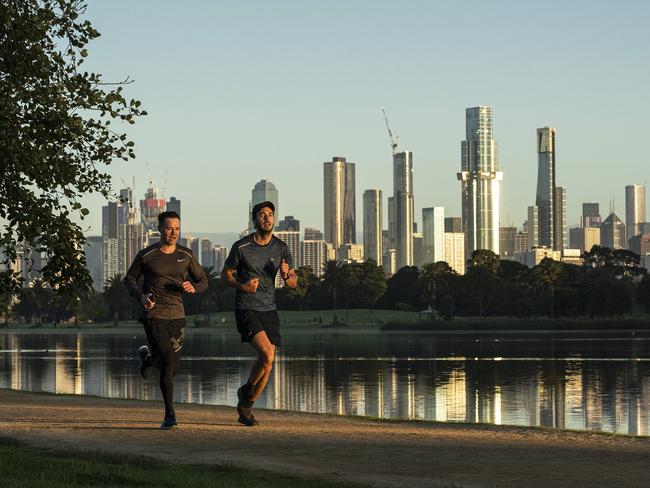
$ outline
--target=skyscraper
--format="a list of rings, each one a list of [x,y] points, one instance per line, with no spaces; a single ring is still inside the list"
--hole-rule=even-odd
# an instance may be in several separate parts
[[[396,152],[393,156],[393,208],[388,210],[393,212],[394,224],[394,243],[396,251],[396,264],[398,269],[404,266],[408,266],[413,265],[413,234],[414,212],[413,185],[413,154],[409,151]]]
[[[103,251],[102,242],[103,240],[101,236],[87,236],[84,248],[86,259],[86,265],[93,283],[93,289],[99,292],[103,291],[104,285],[102,278],[103,271],[102,266],[102,257]]]
[[[513,259],[515,251],[516,243],[515,245],[517,231],[516,227],[500,227],[500,246],[499,244],[501,258]]]
[[[126,258],[126,242],[125,235],[127,219],[127,209],[120,201],[110,202],[102,208],[102,271],[101,286],[104,287],[106,281],[119,274],[125,275],[127,269]]]
[[[323,273],[323,265],[328,259],[328,244],[323,240],[305,240],[300,243],[301,266],[308,266],[317,277],[320,277]]]
[[[366,261],[371,260],[375,261],[378,265],[382,265],[382,228],[383,224],[382,205],[382,191],[378,189],[369,189],[364,192],[363,197],[363,234],[364,256]]]
[[[462,221],[466,244],[465,251],[468,257],[475,249],[488,249],[499,255],[499,183],[504,175],[499,171],[497,145],[493,137],[493,112],[491,107],[478,106],[466,109],[466,139],[461,144],[461,171],[456,175],[461,182],[462,204]]]
[[[539,227],[538,206],[529,206],[528,209],[527,229],[528,231],[528,249],[539,246]]]
[[[254,185],[251,195],[251,199],[247,218],[248,224],[248,232],[252,233],[255,231],[251,217],[252,208],[259,203],[269,201],[273,203],[275,207],[274,215],[276,216],[280,215],[279,210],[279,193],[275,185],[271,182],[265,179],[262,179]]]
[[[140,218],[138,220],[137,210],[133,196],[133,188],[120,189],[120,198],[122,205],[126,207],[126,220],[124,232],[125,243],[121,248],[125,254],[124,258],[126,269],[130,266],[138,252],[144,248],[144,225]]]
[[[157,231],[158,225],[157,217],[161,212],[165,211],[166,203],[164,198],[158,198],[158,190],[153,186],[153,182],[149,181],[150,185],[145,194],[145,198],[140,201],[140,207],[142,223],[144,224],[144,232],[153,231]]]
[[[444,207],[430,207],[422,209],[422,224],[423,246],[423,263],[432,262],[444,261],[445,257],[444,244],[445,222],[444,211]]]
[[[304,231],[304,240],[323,240],[324,238],[323,234],[320,230],[313,228],[305,228]]]
[[[345,157],[333,157],[332,162],[324,162],[324,237],[327,242],[332,244],[337,251],[341,244],[356,243],[355,192],[355,163],[347,162]]]
[[[627,243],[625,238],[626,234],[625,229],[625,225],[617,215],[613,211],[603,222],[600,227],[601,246],[613,249],[611,250],[625,248]]]
[[[465,256],[464,245],[465,239],[463,233],[456,233],[450,232],[444,234],[444,240],[445,254],[444,261],[446,261],[451,268],[459,274],[465,274]]]
[[[555,137],[556,133],[554,128],[547,127],[537,129],[538,176],[537,182],[536,205],[538,209],[539,228],[538,233],[539,245],[551,248],[555,248],[554,229],[555,231],[554,219],[555,215],[554,211],[556,167]]]
[[[462,223],[460,217],[445,217],[444,222],[445,225],[444,232],[457,233],[462,233]]]
[[[562,251],[566,248],[568,248],[568,230],[566,206],[566,188],[556,186],[554,193],[553,220],[553,250]]]
[[[285,218],[279,222],[278,229],[280,231],[300,231],[300,222],[297,218],[296,220],[293,215],[288,215],[290,216],[285,216]]]
[[[177,213],[182,219],[181,212],[181,200],[180,200],[173,196],[171,196],[169,201],[166,202],[166,210],[169,211],[173,211]]]
[[[581,223],[582,227],[595,227],[599,228],[602,222],[601,217],[599,213],[599,203],[582,203],[582,219]]]
[[[638,185],[629,185],[625,187],[626,203],[626,229],[627,239],[642,233],[642,227],[646,218],[646,190],[645,185]]]

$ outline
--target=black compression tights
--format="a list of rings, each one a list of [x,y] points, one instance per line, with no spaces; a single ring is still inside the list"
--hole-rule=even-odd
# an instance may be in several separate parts
[[[184,328],[178,327],[177,321],[170,321],[149,319],[145,329],[154,359],[154,364],[160,371],[160,378],[159,383],[164,402],[166,416],[175,416],[175,412],[173,406],[173,379],[180,363],[182,346],[184,337]]]

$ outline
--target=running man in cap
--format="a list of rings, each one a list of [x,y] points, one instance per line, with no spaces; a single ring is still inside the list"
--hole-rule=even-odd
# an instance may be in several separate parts
[[[138,300],[144,310],[140,321],[143,323],[149,346],[141,346],[138,351],[140,362],[140,371],[143,377],[148,377],[154,365],[160,370],[160,385],[165,407],[165,416],[160,429],[169,429],[177,425],[173,401],[173,379],[178,368],[185,335],[185,317],[182,293],[200,293],[206,290],[208,282],[201,266],[193,256],[190,249],[177,244],[180,234],[180,217],[176,212],[168,211],[158,215],[158,228],[160,232],[160,242],[141,250],[136,256],[127,273],[124,282],[131,296]],[[140,276],[144,277],[142,291],[138,287],[137,282]]]
[[[252,218],[256,231],[233,244],[228,257],[225,262],[221,277],[232,287],[237,289],[235,309],[237,328],[243,342],[249,342],[257,354],[257,359],[253,366],[247,382],[238,389],[238,421],[247,427],[259,424],[252,412],[253,404],[264,390],[271,372],[275,356],[276,347],[281,345],[280,325],[275,302],[275,279],[278,272],[288,287],[295,288],[297,284],[297,276],[293,269],[292,257],[287,244],[273,235],[275,205],[271,202],[267,201],[255,205],[252,210]]]

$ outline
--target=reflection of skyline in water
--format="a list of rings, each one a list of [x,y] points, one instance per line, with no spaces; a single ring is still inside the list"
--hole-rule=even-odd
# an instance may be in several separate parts
[[[376,334],[301,334],[285,338],[286,347],[279,350],[274,371],[265,393],[256,405],[265,408],[377,417],[542,426],[648,435],[650,428],[650,361],[645,340],[609,341],[498,341],[419,336]],[[135,351],[144,336],[138,331],[136,336],[125,334],[51,334],[0,333],[0,387],[25,390],[139,399],[160,399],[156,377],[146,381],[138,375]],[[236,405],[236,388],[245,380],[252,363],[252,351],[233,334],[191,332],[175,385],[175,401],[207,404]]]

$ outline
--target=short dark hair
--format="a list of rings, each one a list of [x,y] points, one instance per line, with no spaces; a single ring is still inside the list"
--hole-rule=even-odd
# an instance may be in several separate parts
[[[180,216],[177,212],[173,211],[166,211],[161,213],[160,213],[157,218],[158,218],[158,225],[162,225],[163,224],[165,219],[170,218],[180,219]]]

